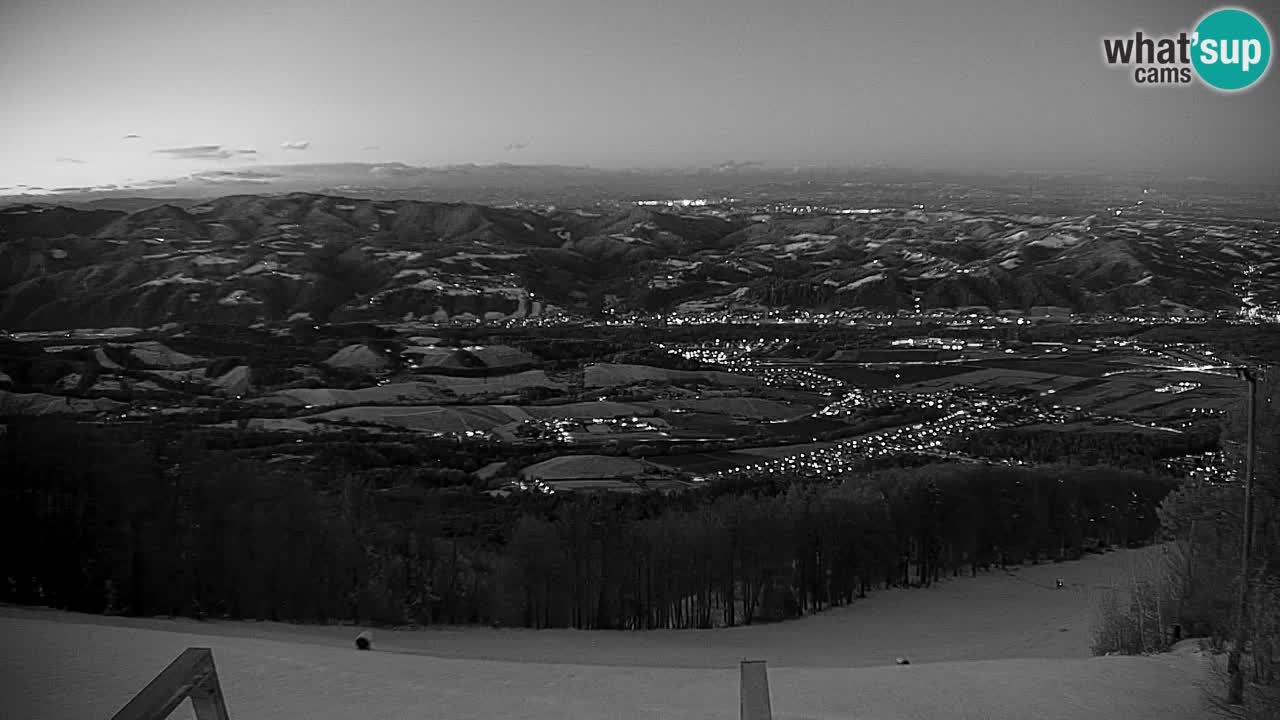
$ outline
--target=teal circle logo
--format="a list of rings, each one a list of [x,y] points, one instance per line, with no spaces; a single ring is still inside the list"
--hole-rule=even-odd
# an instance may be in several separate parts
[[[1203,18],[1195,28],[1192,62],[1200,78],[1211,87],[1225,91],[1235,91],[1247,88],[1259,81],[1267,71],[1271,55],[1271,38],[1265,25],[1253,14],[1242,9],[1228,8],[1214,11]]]

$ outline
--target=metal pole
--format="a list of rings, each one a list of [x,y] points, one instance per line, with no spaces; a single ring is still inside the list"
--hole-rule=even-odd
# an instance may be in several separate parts
[[[1249,636],[1247,622],[1250,585],[1250,560],[1253,526],[1253,503],[1252,492],[1256,426],[1256,380],[1247,368],[1238,368],[1237,374],[1248,383],[1249,392],[1247,410],[1246,454],[1244,477],[1244,501],[1241,549],[1241,573],[1237,615],[1236,639],[1229,655],[1228,664],[1229,680],[1228,704],[1238,705],[1243,703],[1244,674],[1241,665],[1241,657]]]

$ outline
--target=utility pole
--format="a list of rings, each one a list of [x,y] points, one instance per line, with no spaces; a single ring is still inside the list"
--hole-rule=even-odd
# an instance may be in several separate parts
[[[1244,503],[1242,527],[1241,560],[1241,572],[1237,618],[1237,636],[1228,658],[1229,685],[1228,704],[1239,705],[1243,703],[1244,674],[1241,665],[1241,656],[1249,635],[1247,624],[1250,583],[1250,558],[1253,528],[1253,503],[1252,492],[1255,445],[1257,380],[1247,367],[1237,367],[1236,376],[1248,383],[1246,452],[1244,478]]]

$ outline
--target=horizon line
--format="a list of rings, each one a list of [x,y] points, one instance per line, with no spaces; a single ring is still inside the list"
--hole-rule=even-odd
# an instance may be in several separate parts
[[[1036,177],[1072,177],[1105,179],[1124,178],[1139,178],[1181,182],[1198,182],[1263,187],[1280,186],[1280,178],[1243,180],[1201,175],[1176,175],[1153,170],[1133,170],[1122,172],[1056,169],[993,169],[969,170],[884,163],[842,164],[772,165],[761,162],[728,161],[715,165],[605,167],[601,166],[546,163],[458,163],[439,165],[414,165],[400,161],[375,162],[363,161],[333,161],[329,162],[291,162],[238,166],[225,172],[261,172],[267,168],[298,169],[348,166],[354,168],[394,167],[425,173],[445,173],[450,171],[510,169],[531,171],[551,170],[641,175],[685,174],[741,175],[822,172],[894,172],[983,178],[1027,176]],[[144,198],[147,191],[173,191],[182,183],[201,181],[201,175],[220,171],[206,170],[175,177],[150,179],[129,184],[113,183],[85,186],[49,188],[21,184],[0,188],[0,199],[33,198],[85,195],[106,196],[124,193]],[[208,190],[222,184],[229,186],[257,184],[267,192],[249,193],[263,195],[303,191],[283,189],[267,191],[270,184],[296,182],[302,178],[290,177],[260,178],[256,183],[230,177],[222,183],[208,182]]]

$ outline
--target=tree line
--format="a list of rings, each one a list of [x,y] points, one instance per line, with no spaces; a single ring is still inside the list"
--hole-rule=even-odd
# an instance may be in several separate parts
[[[1095,430],[1085,427],[1070,430],[1014,428],[993,430],[951,439],[946,442],[947,448],[977,457],[1000,459],[1009,458],[1034,463],[1067,462],[1089,465],[1101,464],[1136,469],[1157,469],[1163,459],[1212,451],[1220,448],[1220,427],[1204,425],[1182,433],[1120,432],[1109,429]]]
[[[1184,636],[1213,638],[1220,648],[1233,640],[1239,624],[1238,602],[1241,586],[1244,503],[1242,482],[1235,481],[1226,483],[1186,482],[1166,497],[1158,509],[1164,539],[1174,544],[1178,550],[1165,572],[1167,587],[1158,589],[1174,596],[1164,620],[1180,624]],[[1249,567],[1248,611],[1244,618],[1247,642],[1244,650],[1245,700],[1241,718],[1274,718],[1280,716],[1280,384],[1275,381],[1274,371],[1260,381],[1257,398],[1256,441],[1253,493],[1253,530]],[[1229,416],[1221,441],[1231,466],[1243,477],[1247,420],[1242,407]]]
[[[161,439],[137,429],[35,421],[11,424],[3,440],[3,601],[97,613],[158,614],[316,622],[352,621],[390,624],[493,623],[525,626],[629,629],[711,627],[789,618],[852,602],[879,587],[932,584],[945,577],[997,565],[1071,558],[1097,545],[1143,543],[1157,531],[1156,506],[1175,484],[1167,477],[1103,467],[1050,466],[1036,469],[949,465],[885,471],[823,483],[771,479],[739,480],[676,495],[566,494],[493,498],[472,488],[397,481],[338,463],[297,462],[214,448],[189,437]]]

